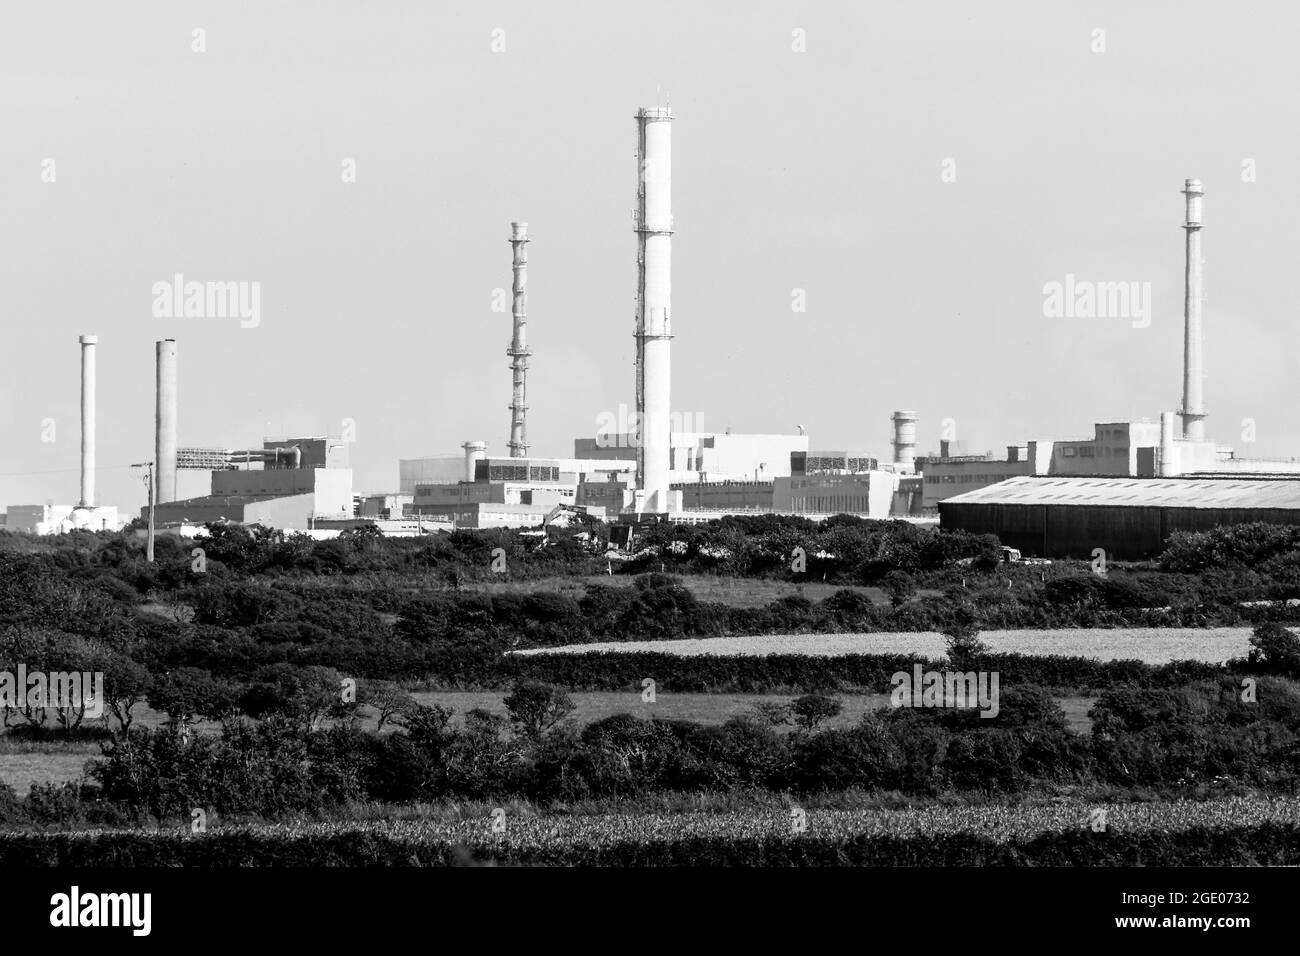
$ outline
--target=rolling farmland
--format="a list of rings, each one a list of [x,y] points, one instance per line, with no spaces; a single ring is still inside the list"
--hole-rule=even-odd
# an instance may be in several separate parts
[[[1137,660],[1154,665],[1175,660],[1194,660],[1215,663],[1246,655],[1251,628],[1223,627],[1218,628],[1086,628],[983,631],[980,636],[991,652],[1047,656],[1078,656],[1107,660]],[[760,635],[651,641],[601,642],[515,651],[520,655],[603,652],[620,653],[647,651],[677,655],[759,656],[773,654],[800,654],[831,657],[852,654],[913,654],[935,659],[946,656],[945,638],[937,632],[887,632],[875,633]]]

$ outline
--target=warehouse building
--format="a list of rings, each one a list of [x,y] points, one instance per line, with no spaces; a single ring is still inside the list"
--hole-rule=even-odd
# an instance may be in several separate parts
[[[1300,525],[1300,478],[1289,476],[1247,478],[1209,475],[1198,477],[1160,478],[1019,477],[943,500],[938,504],[941,528],[996,534],[1003,544],[1034,556],[1088,558],[1100,547],[1110,559],[1130,560],[1148,558],[1159,553],[1170,535],[1177,531],[1200,532],[1224,525],[1257,522]]]

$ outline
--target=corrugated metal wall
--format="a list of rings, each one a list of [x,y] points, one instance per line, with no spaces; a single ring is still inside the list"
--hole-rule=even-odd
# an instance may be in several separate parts
[[[1032,556],[1090,558],[1095,548],[1103,548],[1110,559],[1129,560],[1154,556],[1162,550],[1165,539],[1175,531],[1204,531],[1223,525],[1256,522],[1300,525],[1300,510],[1162,508],[978,503],[966,504],[940,502],[941,528],[996,534],[1003,543]]]

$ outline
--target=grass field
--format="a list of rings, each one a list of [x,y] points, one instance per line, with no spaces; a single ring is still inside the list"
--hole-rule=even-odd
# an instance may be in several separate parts
[[[1247,654],[1251,629],[1247,627],[1213,628],[1092,628],[986,631],[979,635],[991,651],[1032,655],[1080,656],[1102,660],[1139,660],[1153,665],[1176,660],[1196,660],[1216,663]],[[883,632],[875,633],[762,635],[653,641],[599,642],[515,651],[520,654],[651,651],[686,656],[710,654],[755,656],[773,654],[803,654],[821,656],[894,653],[916,654],[935,659],[946,656],[945,638],[936,632]]]
[[[840,590],[850,590],[862,594],[877,604],[889,604],[889,599],[881,589],[872,587],[835,585],[813,582],[797,584],[787,582],[704,575],[679,575],[682,582],[699,600],[726,604],[735,607],[759,607],[786,596],[801,595],[812,601],[821,601]],[[465,585],[465,589],[494,593],[498,592],[517,593],[540,591],[570,592],[578,598],[588,585],[631,587],[635,578],[629,575],[595,575],[586,577],[554,578],[493,582],[477,582]]]

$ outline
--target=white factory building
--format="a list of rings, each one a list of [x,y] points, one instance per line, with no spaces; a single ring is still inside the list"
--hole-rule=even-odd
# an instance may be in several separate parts
[[[225,463],[211,471],[211,494],[199,497],[157,503],[155,510],[155,524],[165,526],[225,521],[296,530],[309,530],[317,519],[345,519],[353,516],[353,475],[348,463],[348,444],[342,440],[316,436],[265,441],[260,449],[240,450],[203,450],[209,455],[217,454]],[[141,516],[147,519],[148,507],[141,509]]]

